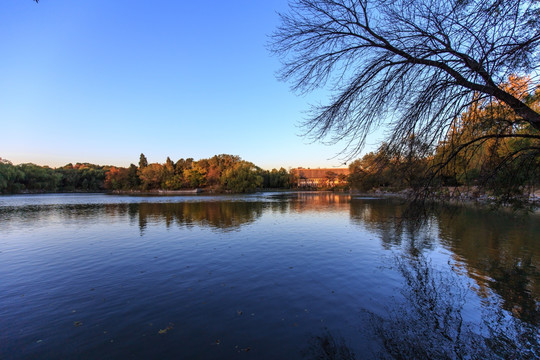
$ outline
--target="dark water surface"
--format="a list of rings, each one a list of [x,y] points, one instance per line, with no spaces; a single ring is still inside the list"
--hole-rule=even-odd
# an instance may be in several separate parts
[[[0,359],[362,359],[391,357],[420,358],[536,358],[540,356],[540,218],[536,215],[518,218],[507,212],[491,212],[467,207],[437,210],[421,223],[403,218],[404,205],[395,201],[324,193],[267,193],[245,196],[141,197],[98,195],[41,195],[0,197]]]

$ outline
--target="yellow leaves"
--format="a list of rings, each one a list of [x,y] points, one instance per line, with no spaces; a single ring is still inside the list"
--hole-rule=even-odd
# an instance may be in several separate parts
[[[529,76],[520,77],[515,74],[511,74],[508,78],[508,82],[501,84],[501,88],[506,92],[512,95],[521,100],[522,100],[529,95],[529,89],[531,81]]]

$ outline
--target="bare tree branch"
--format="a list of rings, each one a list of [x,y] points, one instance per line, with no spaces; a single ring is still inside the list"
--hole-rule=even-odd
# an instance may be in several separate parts
[[[313,107],[309,117],[304,123],[306,134],[314,139],[345,143],[344,151],[350,159],[360,152],[368,136],[374,129],[384,126],[390,131],[388,142],[397,146],[408,136],[415,134],[422,136],[428,143],[435,144],[445,136],[454,119],[476,100],[485,97],[497,99],[508,106],[521,119],[540,131],[540,113],[501,86],[510,74],[528,74],[539,68],[540,20],[540,1],[534,0],[293,0],[288,13],[280,14],[282,23],[271,39],[270,49],[283,60],[283,66],[279,75],[280,79],[290,81],[294,90],[304,93],[331,84],[334,94],[327,105]],[[539,86],[538,78],[532,78],[531,87]]]

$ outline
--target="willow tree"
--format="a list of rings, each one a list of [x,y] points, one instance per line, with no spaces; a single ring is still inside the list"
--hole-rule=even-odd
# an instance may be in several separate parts
[[[523,97],[507,90],[503,85],[511,74],[530,75],[529,93],[539,86],[540,0],[291,0],[289,12],[280,14],[281,24],[272,36],[270,49],[281,58],[283,65],[278,77],[292,83],[292,89],[301,92],[308,92],[321,87],[330,88],[332,95],[327,104],[315,106],[304,123],[306,135],[333,143],[344,143],[343,154],[350,159],[361,151],[369,134],[379,127],[385,128],[388,134],[387,143],[397,151],[403,150],[404,140],[413,136],[434,147],[445,138],[460,115],[474,104],[501,102],[513,112],[515,124],[528,124],[536,135],[540,135],[540,113],[523,101]]]

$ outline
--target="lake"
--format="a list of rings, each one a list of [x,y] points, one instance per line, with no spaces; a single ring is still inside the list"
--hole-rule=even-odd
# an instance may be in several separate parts
[[[371,198],[345,194],[293,192],[227,196],[144,197],[97,194],[63,194],[0,196],[0,359],[324,359],[415,358],[540,358],[540,216],[516,216],[506,211],[491,211],[470,207],[448,207],[431,210],[420,219],[407,217],[407,206],[398,200]]]

